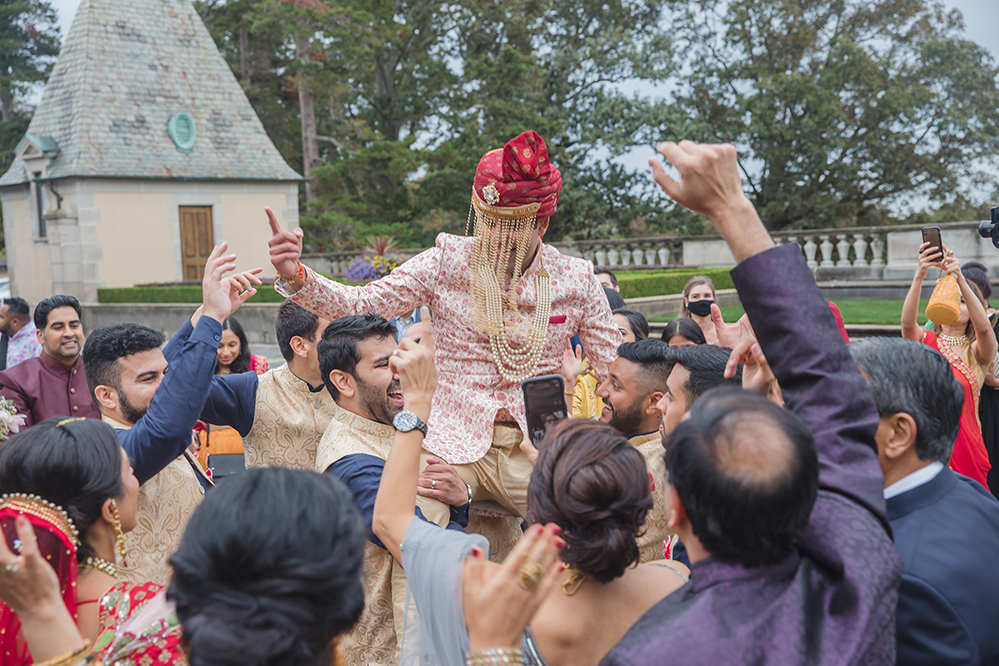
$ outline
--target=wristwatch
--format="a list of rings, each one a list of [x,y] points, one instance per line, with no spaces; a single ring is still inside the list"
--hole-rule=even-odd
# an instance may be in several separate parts
[[[415,429],[420,430],[425,437],[427,434],[427,426],[416,414],[409,410],[405,410],[398,413],[393,420],[393,427],[400,432],[409,432]]]

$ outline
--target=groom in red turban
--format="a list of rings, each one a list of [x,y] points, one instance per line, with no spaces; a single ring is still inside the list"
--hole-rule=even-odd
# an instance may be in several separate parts
[[[427,424],[424,450],[456,467],[476,499],[494,500],[515,516],[524,517],[531,466],[519,445],[529,431],[520,382],[532,377],[559,373],[569,339],[578,334],[596,373],[605,376],[622,338],[613,322],[608,303],[588,261],[566,256],[542,241],[551,216],[555,214],[562,182],[560,173],[549,161],[547,146],[538,134],[529,130],[483,156],[474,176],[468,222],[473,236],[438,235],[435,246],[411,258],[387,276],[356,288],[329,280],[301,264],[302,231],[283,231],[271,210],[267,210],[274,235],[270,243],[270,256],[279,278],[276,289],[310,311],[332,320],[349,314],[378,313],[387,318],[407,314],[425,303],[430,305],[437,344],[435,359],[441,374],[431,409],[395,419],[394,426],[408,429],[414,418]],[[420,480],[422,496],[444,497],[428,470]]]

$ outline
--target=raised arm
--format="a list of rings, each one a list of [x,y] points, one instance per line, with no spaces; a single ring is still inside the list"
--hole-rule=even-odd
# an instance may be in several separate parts
[[[814,435],[820,464],[820,485],[861,503],[884,523],[883,476],[877,462],[874,434],[880,421],[868,386],[851,358],[830,311],[797,245],[776,248],[742,189],[735,151],[731,146],[704,146],[686,142],[679,144],[662,144],[659,150],[681,172],[680,182],[669,177],[657,160],[653,160],[654,177],[672,198],[685,207],[708,216],[728,243],[739,265],[732,271],[732,277],[765,356],[781,388],[786,405],[804,421]]]
[[[980,365],[987,367],[993,362],[999,347],[981,298],[975,289],[968,283],[961,270],[960,261],[944,245],[944,251],[948,254],[944,260],[944,268],[946,273],[955,275],[965,304],[969,315],[969,319],[975,332],[976,338],[971,347]]]
[[[921,341],[924,332],[917,320],[923,281],[929,269],[941,267],[940,259],[942,255],[939,249],[931,247],[929,243],[922,243],[919,248],[919,256],[915,274],[904,301],[901,317],[901,327],[902,337],[910,340]]]
[[[382,476],[375,502],[372,523],[373,532],[398,561],[402,564],[401,545],[408,525],[414,518],[420,458],[424,436],[418,428],[407,432],[397,431]],[[393,370],[398,374],[404,401],[404,410],[411,411],[426,424],[429,418],[433,394],[437,383],[438,372],[434,362],[434,333],[432,327],[426,327],[419,344],[404,337],[395,355],[389,360]],[[429,310],[422,311],[423,321],[429,321]]]
[[[431,300],[441,266],[442,250],[438,247],[432,248],[408,260],[386,276],[362,286],[347,286],[326,278],[300,263],[302,244],[302,230],[297,228],[294,232],[282,230],[274,214],[269,208],[265,208],[273,235],[269,244],[271,261],[280,279],[275,284],[275,290],[312,312],[332,320],[348,315],[374,312],[389,318],[409,312]]]
[[[197,323],[190,335],[170,349],[170,365],[145,414],[128,430],[118,431],[120,441],[131,459],[136,478],[143,483],[154,476],[182,453],[191,442],[191,432],[207,399],[216,363],[222,321],[251,295],[250,290],[243,290],[239,281],[223,278],[224,273],[234,268],[234,255],[222,256],[228,246],[224,243],[214,249],[207,262],[203,284],[203,303]]]

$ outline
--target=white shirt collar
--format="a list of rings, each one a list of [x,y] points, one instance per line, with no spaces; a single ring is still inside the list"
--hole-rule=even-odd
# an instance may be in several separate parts
[[[883,493],[886,500],[925,484],[935,478],[942,470],[944,466],[941,462],[936,461],[902,478],[884,489]]]

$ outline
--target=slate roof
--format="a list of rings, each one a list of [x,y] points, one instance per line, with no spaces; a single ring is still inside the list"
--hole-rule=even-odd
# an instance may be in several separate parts
[[[299,181],[302,177],[285,162],[269,138],[241,88],[191,3],[184,0],[82,0],[71,28],[27,133],[56,141],[60,152],[47,168],[46,178],[93,177]],[[197,136],[192,152],[181,152],[167,133],[168,117],[178,112],[187,112],[193,118]],[[18,157],[0,180],[0,187],[27,182],[23,161]]]

